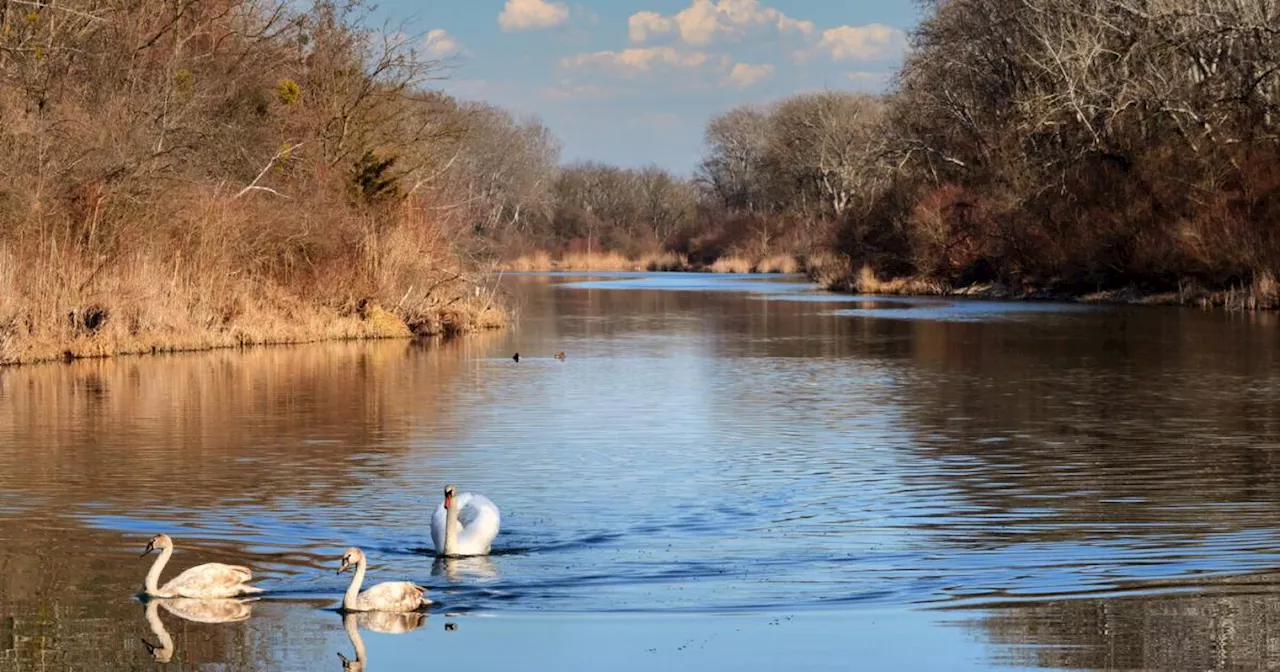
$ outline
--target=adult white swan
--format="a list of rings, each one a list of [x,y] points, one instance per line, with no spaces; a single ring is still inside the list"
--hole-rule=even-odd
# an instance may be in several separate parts
[[[434,513],[431,524],[431,534],[436,554],[442,556],[464,556],[487,555],[490,551],[492,542],[500,530],[500,511],[487,497],[479,494],[465,493],[455,496],[455,485],[447,485],[444,490],[444,499]]]
[[[144,557],[158,548],[161,552],[145,577],[144,591],[149,597],[166,598],[182,597],[202,599],[234,597],[259,593],[264,590],[247,584],[252,578],[251,570],[247,567],[213,563],[209,563],[190,568],[169,581],[162,588],[158,585],[160,575],[172,555],[174,546],[171,538],[165,534],[158,534],[153,537],[140,557]]]
[[[351,583],[345,594],[342,609],[347,612],[410,612],[429,605],[433,602],[425,597],[425,588],[408,581],[379,583],[360,593],[360,588],[365,576],[367,565],[365,555],[359,548],[351,547],[343,554],[339,574],[354,566],[356,570]]]

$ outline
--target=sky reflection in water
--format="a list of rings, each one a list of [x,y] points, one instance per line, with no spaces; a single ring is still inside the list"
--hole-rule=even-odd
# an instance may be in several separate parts
[[[197,625],[164,608],[156,614],[174,634],[176,664],[222,663],[228,669],[337,669],[355,650],[334,607],[349,577],[333,575],[342,548],[356,544],[370,554],[370,581],[411,579],[429,586],[439,609],[402,635],[360,628],[370,669],[399,669],[411,662],[558,664],[563,667],[771,667],[781,659],[809,668],[843,668],[850,658],[927,670],[978,667],[1205,667],[1273,663],[1277,542],[1277,326],[1272,315],[1234,316],[1199,311],[832,296],[792,278],[699,275],[565,274],[506,277],[521,316],[516,329],[440,345],[357,343],[86,362],[0,371],[0,605],[0,668],[28,669],[51,659],[67,669],[128,669],[153,660],[136,637],[157,640],[141,605],[131,601],[149,562],[135,558],[151,533],[170,532],[179,546],[170,572],[207,560],[250,564],[269,594],[245,621]],[[428,520],[446,482],[489,495],[503,510],[503,529],[491,558],[442,564],[431,557]]]

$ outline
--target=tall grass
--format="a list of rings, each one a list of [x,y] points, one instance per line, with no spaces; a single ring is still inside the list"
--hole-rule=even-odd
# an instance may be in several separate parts
[[[22,240],[0,240],[0,364],[136,353],[359,338],[388,338],[456,333],[503,325],[506,316],[492,289],[464,267],[439,230],[410,204],[396,209],[377,224],[340,210],[321,226],[317,213],[282,211],[267,205],[231,201],[216,193],[189,193],[179,200],[170,225],[135,231],[116,254],[104,254],[54,233]]]
[[[544,250],[537,250],[502,265],[505,270],[520,272],[553,271],[631,271],[654,270],[681,270],[676,268],[669,268],[682,260],[672,254],[646,255],[632,258],[616,252],[567,252],[556,258]]]
[[[708,266],[707,270],[714,273],[751,273],[753,266],[752,262],[747,258],[735,256],[724,256],[717,259]]]
[[[779,273],[790,274],[799,272],[803,267],[801,260],[794,255],[776,254],[754,257],[726,254],[707,264],[694,264],[687,256],[669,251],[633,256],[629,256],[614,252],[567,252],[556,258],[546,251],[537,250],[501,265],[504,270],[519,272],[554,271],[570,271],[574,272],[599,271],[703,272],[720,273]]]
[[[457,223],[428,215],[458,211],[434,206],[457,196],[424,175],[440,175],[437,158],[457,151],[461,111],[423,88],[436,65],[419,57],[407,41],[371,32],[360,4],[319,1],[309,7],[279,0],[229,0],[212,11],[202,5],[177,8],[157,0],[70,0],[57,6],[37,5],[20,21],[0,10],[0,356],[0,363],[267,343],[454,333],[501,324],[505,317],[491,290],[455,249]]]

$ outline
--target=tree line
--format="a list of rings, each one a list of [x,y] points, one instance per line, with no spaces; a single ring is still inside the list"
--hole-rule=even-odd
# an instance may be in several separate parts
[[[878,124],[880,179],[858,197],[857,213],[841,222],[835,244],[852,267],[865,265],[883,275],[916,275],[951,285],[990,281],[1075,292],[1132,286],[1156,291],[1192,285],[1210,288],[1249,287],[1263,300],[1276,301],[1275,273],[1280,269],[1280,63],[1280,3],[1267,0],[932,0],[893,90],[884,98],[888,112]]]
[[[634,253],[650,245],[707,260],[719,254],[784,251],[817,260],[829,250],[826,278],[835,284],[856,285],[865,279],[912,277],[942,288],[979,283],[1074,293],[1129,287],[1147,290],[1243,288],[1255,300],[1280,301],[1280,56],[1280,3],[1270,0],[925,0],[925,21],[912,33],[912,48],[888,92],[877,96],[837,92],[799,95],[764,106],[744,106],[716,117],[707,125],[705,157],[690,179],[592,164],[569,166],[550,178],[540,220],[523,222],[533,244],[555,248],[586,239]],[[655,208],[656,191],[665,192],[665,207]]]
[[[475,166],[459,179],[522,185],[499,198],[504,205],[477,218],[475,231],[496,255],[509,255],[531,250],[580,252],[589,247],[637,256],[668,251],[687,256],[697,264],[708,264],[725,255],[763,256],[775,253],[807,254],[827,245],[835,224],[854,216],[864,195],[883,183],[883,139],[876,131],[887,109],[883,99],[864,94],[828,92],[795,96],[765,107],[739,107],[708,121],[705,156],[691,176],[681,176],[659,167],[624,168],[591,161],[560,166],[552,160],[528,160],[524,147],[538,147],[531,155],[547,158],[555,154],[555,139],[535,122],[522,126],[505,117],[505,131],[488,130],[489,140],[475,140],[495,147],[490,166]]]
[[[364,334],[384,327],[430,333],[471,328],[496,318],[484,264],[537,249],[557,253],[601,249],[633,256],[669,251],[697,267],[727,256],[795,255],[834,284],[858,285],[877,278],[915,277],[945,288],[980,282],[1075,292],[1133,286],[1147,289],[1247,287],[1254,298],[1276,301],[1280,250],[1280,3],[1272,0],[931,0],[893,87],[882,95],[826,91],[730,110],[708,121],[703,159],[690,175],[589,163],[561,165],[559,141],[540,121],[442,94],[435,83],[447,70],[396,27],[370,28],[366,7],[324,0],[306,8],[278,0],[72,0],[56,5],[0,0],[0,361],[30,358],[33,352],[83,352]]]

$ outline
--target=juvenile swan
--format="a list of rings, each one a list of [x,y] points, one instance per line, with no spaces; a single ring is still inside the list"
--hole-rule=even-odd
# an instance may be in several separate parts
[[[455,485],[447,485],[444,490],[444,499],[434,513],[431,525],[431,534],[436,553],[441,556],[472,556],[489,554],[492,542],[500,530],[500,511],[487,497],[479,494],[465,493],[455,496]]]
[[[140,557],[144,557],[156,549],[162,550],[160,555],[153,564],[145,578],[144,591],[149,597],[168,598],[180,597],[205,599],[212,598],[226,598],[261,593],[262,589],[247,584],[252,578],[251,570],[246,567],[214,563],[209,563],[190,568],[169,581],[162,587],[158,587],[159,577],[173,553],[173,541],[168,535],[158,534],[153,537]]]
[[[360,593],[360,588],[366,573],[366,557],[360,549],[353,547],[344,552],[339,570],[339,574],[354,566],[356,570],[351,583],[345,594],[342,609],[348,612],[412,612],[433,603],[424,596],[426,589],[411,582],[386,582],[375,585]]]

